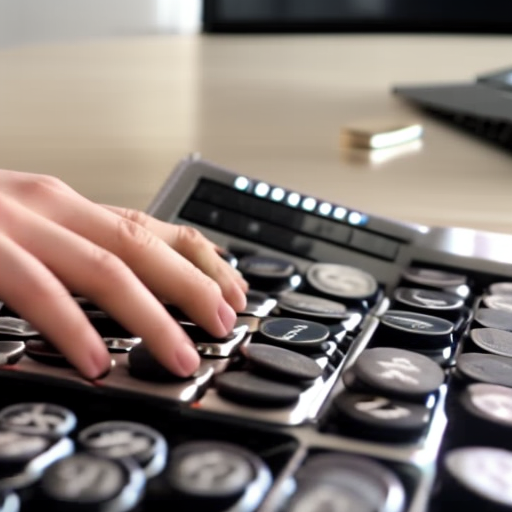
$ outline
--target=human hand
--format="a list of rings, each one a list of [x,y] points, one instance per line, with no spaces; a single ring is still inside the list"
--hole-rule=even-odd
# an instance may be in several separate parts
[[[192,342],[163,306],[161,300],[175,305],[197,324],[216,337],[226,336],[234,327],[237,312],[245,309],[248,286],[239,273],[218,255],[218,248],[195,229],[163,222],[137,211],[95,204],[82,196],[58,179],[48,176],[0,170],[0,299],[36,328],[47,339],[87,378],[96,378],[107,371],[110,365],[110,358],[105,344],[72,297],[71,293],[86,297],[105,311],[134,335],[143,338],[150,351],[167,369],[180,376],[190,376],[199,366],[199,357]]]

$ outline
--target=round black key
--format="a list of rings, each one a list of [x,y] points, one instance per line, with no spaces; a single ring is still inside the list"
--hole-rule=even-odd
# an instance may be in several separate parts
[[[296,287],[301,281],[295,266],[291,261],[274,257],[253,255],[244,257],[239,260],[237,268],[253,288],[266,290],[279,289],[284,285],[287,288],[291,286]]]
[[[32,327],[28,322],[20,318],[16,317],[4,316],[0,316],[0,335],[27,337],[36,336],[40,333]]]
[[[320,323],[302,319],[290,318],[267,318],[260,323],[259,332],[264,338],[265,342],[292,348],[315,348],[320,347],[325,340],[329,337],[330,332],[328,327]]]
[[[453,430],[464,444],[479,444],[485,438],[485,444],[505,448],[512,448],[510,433],[512,426],[512,389],[508,387],[483,383],[477,383],[468,385],[461,394],[459,400],[459,405],[457,414],[453,420]]]
[[[146,347],[144,343],[140,343],[135,345],[129,352],[128,357],[130,375],[138,379],[153,382],[177,382],[187,380],[187,378],[177,376],[170,371],[157,360]]]
[[[417,311],[421,313],[448,318],[456,318],[461,315],[461,311],[464,305],[464,299],[455,294],[437,290],[432,290],[416,288],[412,288],[398,287],[394,293],[394,298],[396,303],[397,309],[407,309]]]
[[[352,435],[372,440],[382,440],[394,442],[402,442],[420,437],[429,425],[432,411],[424,405],[394,399],[387,397],[347,392],[342,392],[336,396],[333,402],[333,409],[340,433]]]
[[[479,382],[512,387],[512,358],[496,355],[476,353],[463,353],[458,356],[456,364],[456,376],[468,382]]]
[[[29,402],[16,404],[3,408],[0,412],[0,427],[26,434],[35,435],[48,436],[54,438],[58,438],[66,436],[76,427],[77,419],[73,412],[66,408],[56,404],[40,402]]]
[[[287,512],[312,512],[337,511],[378,512],[403,512],[405,505],[406,494],[403,485],[395,474],[382,464],[363,457],[341,454],[319,454],[309,458],[303,467],[299,469],[295,477],[296,485],[296,491],[285,510]]]
[[[439,500],[442,512],[447,511],[453,511],[455,502],[457,510],[466,510],[498,512],[512,509],[512,487],[510,483],[512,479],[512,452],[505,450],[480,446],[471,446],[452,450],[447,453],[443,461],[440,480],[441,486]]]
[[[390,310],[381,316],[379,329],[376,335],[376,341],[383,341],[386,346],[396,346],[404,348],[435,349],[450,347],[453,343],[453,338],[454,324],[448,320],[430,315],[410,311]]]
[[[299,398],[301,391],[299,387],[274,381],[243,371],[232,371],[218,375],[215,380],[218,394],[226,398],[249,405],[259,406],[263,405],[268,406],[283,406],[295,403]]]
[[[317,319],[320,321],[338,321],[347,317],[347,309],[344,304],[314,296],[296,292],[288,292],[280,295],[277,306],[283,311],[294,316],[298,315],[304,317]]]
[[[444,381],[444,373],[440,366],[427,357],[423,355],[408,351],[394,348],[375,348],[365,350],[357,359],[355,363],[343,374],[343,379],[347,387],[355,389],[372,390],[377,394],[400,397],[407,399],[421,399],[438,390]]]
[[[302,354],[278,347],[270,345],[253,343],[243,348],[242,351],[245,356],[255,368],[270,377],[274,375],[293,380],[311,380],[315,379],[321,375],[323,371],[321,367],[312,359]]]
[[[270,479],[261,460],[254,454],[234,444],[214,441],[198,441],[185,443],[172,450],[166,475],[168,483],[172,488],[191,500],[191,505],[193,510],[194,498],[211,506],[222,502],[228,504],[239,499],[250,489],[255,492],[253,483],[258,480],[264,487],[268,485]],[[255,495],[256,503],[261,497],[262,490],[257,490]],[[259,477],[262,471],[266,472],[264,481]]]
[[[109,352],[114,353],[126,353],[132,350],[134,346],[138,345],[142,340],[138,337],[123,338],[113,337],[104,337],[103,340],[106,345]]]
[[[490,285],[489,290],[490,293],[494,295],[512,295],[512,282],[498,282]]]
[[[0,490],[0,512],[19,512],[20,508],[20,499],[16,493],[5,490]]]
[[[99,457],[85,453],[80,453],[57,461],[46,470],[41,480],[39,489],[44,503],[49,510],[60,512],[77,511],[99,512],[106,510],[114,512],[125,512],[131,510],[140,501],[145,485],[145,480],[141,470],[129,460],[113,460]]]
[[[474,319],[476,323],[484,327],[499,329],[507,331],[512,331],[512,312],[502,310],[481,308],[476,311]]]
[[[25,343],[22,341],[0,341],[0,366],[5,365],[11,365],[16,363],[20,360],[23,355],[25,351]]]
[[[58,351],[49,343],[43,340],[35,339],[28,339],[25,344],[25,354],[34,360],[50,366],[65,367],[70,367],[72,366],[62,353]]]
[[[512,332],[510,332],[494,328],[479,328],[470,330],[470,337],[472,342],[481,349],[487,352],[507,357],[512,357]]]
[[[453,288],[464,285],[468,282],[466,276],[458,274],[435,269],[431,269],[415,267],[410,267],[404,271],[402,275],[404,279],[410,282],[430,287],[442,289],[449,288]]]
[[[52,441],[44,436],[34,435],[26,435],[18,432],[6,430],[0,430],[0,471],[5,474],[6,470],[9,472],[15,472],[22,468],[30,461],[48,449],[51,445]]]
[[[315,263],[308,268],[306,276],[309,284],[312,288],[326,295],[347,300],[355,300],[360,301],[373,299],[378,291],[378,284],[375,278],[370,274],[360,269],[354,267],[336,264],[319,263]]]
[[[167,454],[167,443],[163,437],[158,431],[143,424],[125,421],[108,421],[94,424],[81,431],[78,437],[79,443],[90,453],[111,459],[133,458],[142,468],[147,479],[160,473],[165,466]]]
[[[512,313],[512,295],[506,295],[502,294],[500,295],[487,295],[483,297],[483,304],[488,308],[499,310],[508,311],[506,312]]]

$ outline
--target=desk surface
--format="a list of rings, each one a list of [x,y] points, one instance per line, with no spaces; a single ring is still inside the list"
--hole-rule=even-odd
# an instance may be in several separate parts
[[[95,201],[144,209],[178,160],[188,153],[198,150],[205,158],[242,173],[372,213],[430,225],[452,225],[512,233],[512,156],[414,111],[390,94],[392,84],[466,80],[482,72],[510,65],[511,38],[500,37],[341,35],[337,36],[249,37],[177,36],[123,39],[5,49],[0,51],[0,167],[57,175]],[[339,142],[340,127],[367,118],[420,120],[426,129],[422,147],[378,164],[341,152]]]

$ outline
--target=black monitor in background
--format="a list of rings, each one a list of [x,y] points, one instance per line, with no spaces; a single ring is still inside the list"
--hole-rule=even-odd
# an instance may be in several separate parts
[[[205,0],[203,12],[204,31],[208,33],[294,33],[347,32],[365,31],[374,32],[434,32],[485,33],[512,33],[512,2],[508,0],[251,0]]]

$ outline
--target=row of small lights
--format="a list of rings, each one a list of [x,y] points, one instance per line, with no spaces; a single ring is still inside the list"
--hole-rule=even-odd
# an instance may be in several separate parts
[[[335,206],[327,202],[318,202],[315,198],[307,196],[302,196],[295,192],[287,192],[283,189],[279,187],[272,187],[268,184],[264,182],[259,182],[253,186],[250,180],[244,176],[240,176],[235,179],[234,186],[237,190],[248,192],[252,192],[255,196],[263,198],[267,197],[276,202],[283,202],[289,206],[299,208],[309,212],[315,212],[326,217],[331,217],[337,220],[345,220],[352,225],[364,225],[368,219],[367,215],[354,211],[349,211],[345,208],[339,206]]]

